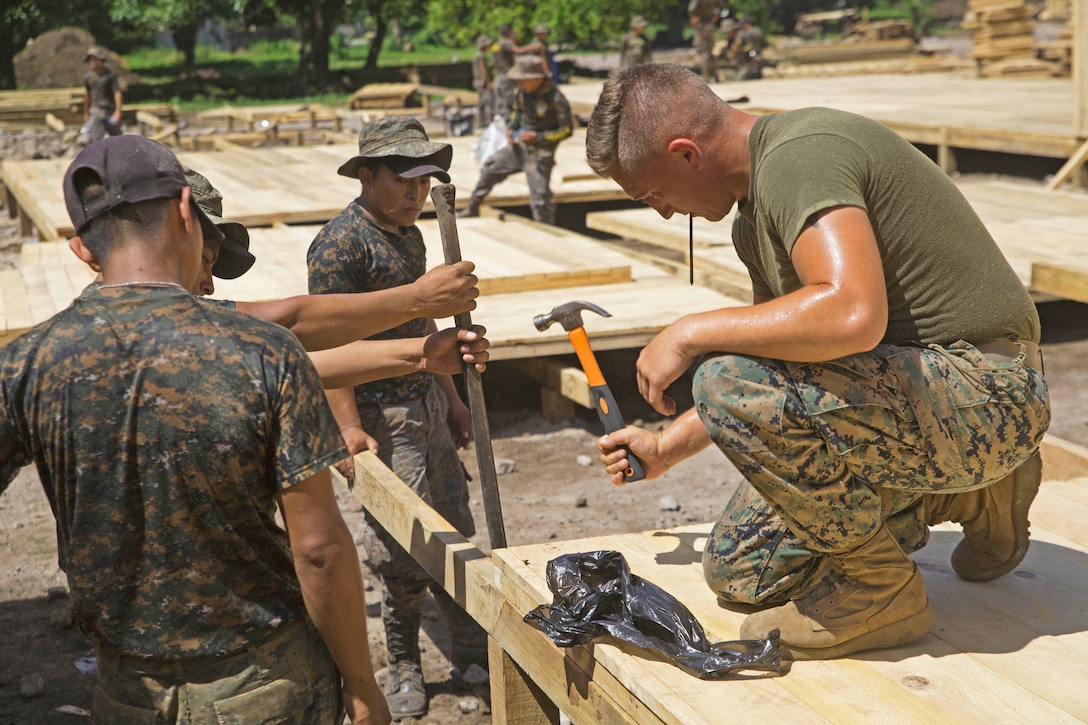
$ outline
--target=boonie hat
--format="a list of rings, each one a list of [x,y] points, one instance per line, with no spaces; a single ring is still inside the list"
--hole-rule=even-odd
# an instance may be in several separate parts
[[[250,239],[247,228],[239,222],[227,219],[222,216],[222,195],[204,176],[185,166],[184,174],[192,189],[192,193],[199,207],[223,235],[220,245],[220,252],[212,271],[213,275],[222,279],[235,279],[250,269],[255,262],[255,258],[249,250]]]
[[[105,61],[108,57],[106,51],[102,48],[97,46],[93,46],[87,50],[84,60],[91,57],[93,57]]]
[[[388,116],[366,123],[361,129],[359,137],[359,154],[339,167],[338,174],[351,178],[358,178],[359,170],[364,160],[379,159],[401,177],[414,178],[426,175],[432,175],[444,183],[450,183],[450,178],[447,172],[452,161],[453,147],[445,143],[431,142],[419,120],[410,116]]]
[[[648,22],[640,15],[634,16],[630,22],[630,28],[644,28],[648,26]]]
[[[533,32],[536,34],[550,34],[550,31],[547,25],[543,23],[536,25]]]
[[[491,39],[486,35],[479,35],[476,40],[476,48],[485,48],[491,44]]]
[[[536,78],[549,78],[550,74],[545,70],[541,58],[534,56],[523,56],[518,58],[515,67],[508,72],[508,77],[513,80],[528,80]]]
[[[735,20],[730,18],[726,18],[721,20],[719,28],[721,32],[726,33],[730,32],[738,28],[738,22]]]
[[[108,137],[90,144],[82,149],[69,166],[62,181],[66,207],[77,235],[86,227],[87,223],[122,205],[163,198],[177,198],[188,185],[182,166],[173,153],[162,144],[142,136],[129,134]],[[105,187],[104,195],[85,204],[81,200],[74,181],[76,174],[94,173]],[[200,208],[195,198],[191,196],[191,205],[201,225],[205,239],[222,240],[224,236]]]

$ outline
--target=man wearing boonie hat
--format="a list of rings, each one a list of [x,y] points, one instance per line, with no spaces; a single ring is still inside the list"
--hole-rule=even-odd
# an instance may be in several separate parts
[[[112,136],[121,134],[122,89],[118,77],[104,64],[108,56],[103,48],[95,46],[88,49],[84,59],[89,68],[83,79],[84,92],[83,112],[84,130],[80,136],[80,142],[84,144],[99,140],[108,135]]]
[[[555,163],[555,151],[559,142],[572,135],[573,123],[569,102],[552,82],[539,57],[527,56],[519,59],[509,76],[520,86],[514,101],[507,137],[510,144],[489,157],[482,168],[480,177],[467,206],[457,214],[463,217],[478,216],[480,205],[494,186],[515,172],[524,171],[529,185],[531,213],[535,221],[554,225],[556,209],[550,188],[550,176]]]
[[[345,707],[352,717],[388,721],[389,713],[370,666],[361,573],[353,539],[340,514],[327,468],[347,454],[331,412],[321,400],[321,385],[302,347],[288,331],[237,312],[205,305],[189,292],[199,275],[203,240],[222,236],[195,203],[180,164],[169,148],[141,136],[123,135],[91,143],[76,156],[63,178],[65,202],[78,238],[73,246],[82,260],[101,269],[102,284],[90,286],[67,308],[0,350],[0,493],[24,464],[35,463],[57,520],[59,561],[68,578],[75,619],[94,641],[98,667],[92,722],[175,721],[180,703],[193,723],[278,721],[335,722]],[[287,531],[275,522],[281,510]]]
[[[360,339],[421,315],[441,319],[474,309],[478,291],[471,261],[438,266],[412,284],[379,291],[339,295],[299,295],[273,301],[249,302],[204,298],[207,303],[235,309],[290,329],[302,342],[326,387],[338,387],[376,380],[396,370],[399,374],[414,372],[460,373],[462,362],[476,364],[481,373],[487,359],[485,329],[477,324],[468,329],[452,328],[421,338],[375,341]],[[199,207],[224,235],[223,241],[204,240],[202,274],[192,293],[201,296],[214,294],[213,276],[231,280],[244,274],[255,261],[249,251],[249,236],[244,224],[223,218],[222,196],[206,177],[186,167],[184,172]]]
[[[359,153],[340,167],[339,174],[359,179],[362,193],[316,235],[307,254],[310,294],[368,292],[412,283],[426,271],[425,245],[416,223],[427,198],[432,177],[447,184],[453,148],[447,144],[431,142],[415,117],[390,116],[365,124],[359,136]],[[327,392],[351,453],[368,448],[466,537],[475,533],[464,472],[456,450],[471,442],[471,419],[449,376],[417,373]],[[387,693],[393,718],[418,717],[428,710],[420,660],[419,631],[426,592],[433,583],[428,573],[368,514],[363,536],[369,563],[382,580],[382,611],[389,661]],[[463,670],[474,663],[486,666],[486,634],[440,587],[433,592],[450,630],[453,664]],[[434,331],[434,320],[418,317],[370,339],[418,337]]]
[[[630,31],[622,38],[621,45],[619,66],[621,69],[652,62],[652,42],[645,36],[644,32],[649,23],[641,16],[636,15],[630,22]]]

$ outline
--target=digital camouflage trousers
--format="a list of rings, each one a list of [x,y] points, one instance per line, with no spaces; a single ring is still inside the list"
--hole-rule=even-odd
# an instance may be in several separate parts
[[[734,355],[713,356],[700,364],[692,383],[696,408],[712,439],[746,479],[721,513],[702,556],[708,585],[727,601],[760,604],[780,603],[818,583],[826,572],[827,554],[849,550],[885,523],[907,553],[923,547],[929,534],[920,505],[923,493],[951,494],[987,486],[1014,470],[1035,452],[1050,422],[1048,393],[1042,372],[1025,366],[1022,361],[995,362],[964,341],[943,347],[878,345],[873,351],[821,363],[794,363]]]
[[[402,403],[360,407],[362,428],[378,440],[380,459],[419,496],[467,538],[475,533],[475,525],[468,501],[468,491],[464,470],[447,423],[448,403],[437,382],[432,381],[425,396]],[[446,622],[454,649],[486,650],[486,636],[480,628],[385,529],[366,512],[363,540],[369,563],[382,581],[382,613],[389,663],[420,662],[419,632],[427,590],[431,590]]]
[[[554,225],[556,214],[556,206],[550,186],[551,175],[555,164],[555,151],[525,146],[516,142],[501,149],[487,159],[482,168],[479,180],[471,195],[471,201],[477,205],[488,195],[493,187],[514,173],[524,171],[529,189],[531,213],[535,221]]]

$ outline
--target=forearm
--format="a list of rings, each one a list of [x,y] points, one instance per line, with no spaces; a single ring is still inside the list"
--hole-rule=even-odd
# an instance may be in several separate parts
[[[353,294],[302,295],[269,302],[237,302],[237,308],[260,319],[280,325],[292,331],[308,351],[325,350],[365,338],[415,318],[418,301],[409,284],[384,290]]]
[[[424,338],[404,338],[391,340],[361,340],[330,349],[311,352],[310,356],[327,390],[360,384],[384,378],[398,376],[424,370]],[[355,408],[353,395],[350,407]]]
[[[658,447],[661,457],[661,462],[668,467],[674,466],[707,448],[713,441],[694,407],[692,408],[677,416],[675,420],[658,434]]]
[[[320,561],[306,560],[295,562],[307,610],[315,626],[328,646],[342,676],[355,692],[362,692],[372,683],[373,679],[368,642],[364,593],[357,552],[350,531],[342,525],[336,535],[337,542],[325,552]]]
[[[363,429],[361,423],[352,386],[326,390],[326,395],[331,409],[341,432],[351,428]]]

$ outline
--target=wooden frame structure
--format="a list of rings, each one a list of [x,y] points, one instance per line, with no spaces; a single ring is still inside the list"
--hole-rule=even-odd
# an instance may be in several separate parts
[[[662,587],[685,603],[714,640],[736,639],[744,614],[720,607],[702,579],[699,550],[710,523],[567,542],[518,545],[486,553],[461,536],[370,453],[356,455],[353,494],[412,555],[490,634],[493,722],[498,723],[558,723],[560,711],[576,723],[620,723],[694,725],[732,722],[947,723],[1073,722],[1088,719],[1088,693],[1081,684],[1088,659],[1088,535],[1083,524],[1088,518],[1088,451],[1059,439],[1046,439],[1043,449],[1045,482],[1032,510],[1032,548],[1020,568],[995,582],[980,584],[961,581],[952,573],[947,559],[960,536],[955,525],[936,527],[929,545],[915,556],[923,572],[937,618],[932,633],[913,645],[833,661],[794,663],[791,672],[778,678],[749,672],[718,682],[701,681],[648,654],[606,642],[561,650],[521,619],[535,606],[552,601],[544,579],[545,563],[559,554],[608,548],[623,553],[633,572]]]

